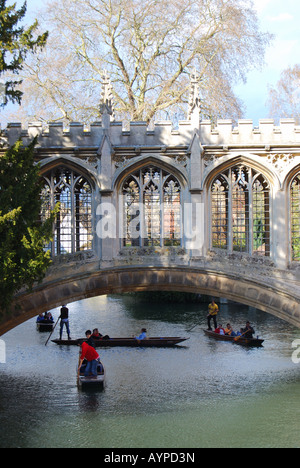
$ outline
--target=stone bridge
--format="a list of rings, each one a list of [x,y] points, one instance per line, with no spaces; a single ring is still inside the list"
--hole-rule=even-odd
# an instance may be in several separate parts
[[[201,120],[201,111],[192,86],[187,120],[181,121],[174,127],[170,121],[159,121],[149,126],[146,122],[131,122],[128,126],[114,120],[111,86],[107,81],[104,86],[100,121],[88,126],[73,121],[66,127],[61,123],[51,124],[33,123],[25,127],[18,123],[9,124],[2,137],[1,151],[21,138],[26,145],[37,135],[36,158],[44,184],[42,217],[46,217],[59,201],[60,209],[54,228],[53,242],[48,246],[53,258],[53,264],[41,285],[37,285],[31,293],[18,293],[11,317],[2,314],[0,321],[0,334],[33,316],[62,304],[102,294],[133,291],[158,290],[188,291],[226,298],[256,307],[300,327],[300,127],[291,119],[283,119],[278,126],[272,119],[261,120],[256,128],[250,120],[231,121],[222,119],[214,127],[210,122]]]
[[[225,298],[254,307],[280,318],[300,328],[300,306],[299,279],[294,273],[277,269],[260,261],[254,261],[249,258],[233,255],[228,257],[213,255],[205,259],[195,259],[189,260],[184,252],[175,250],[171,252],[150,252],[139,262],[137,252],[126,259],[119,258],[113,265],[100,267],[99,260],[90,253],[83,253],[57,258],[48,273],[43,283],[36,286],[33,292],[20,294],[16,299],[17,307],[12,317],[7,317],[0,326],[0,334],[5,333],[19,324],[45,311],[80,300],[100,295],[144,291],[173,291],[198,293],[221,298]]]

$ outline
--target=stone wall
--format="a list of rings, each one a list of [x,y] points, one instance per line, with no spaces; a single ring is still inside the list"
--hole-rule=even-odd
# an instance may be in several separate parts
[[[43,312],[62,305],[90,297],[106,294],[146,291],[168,291],[191,292],[221,298],[225,298],[251,306],[276,316],[300,328],[300,289],[292,274],[278,271],[264,266],[249,271],[244,264],[244,271],[236,262],[224,260],[221,265],[222,271],[217,263],[213,264],[193,261],[190,265],[176,265],[176,260],[165,265],[155,266],[150,263],[146,265],[125,264],[112,267],[99,269],[99,264],[91,258],[87,270],[84,270],[85,261],[70,257],[60,268],[57,260],[42,285],[36,285],[33,292],[29,293],[23,292],[16,298],[12,315],[2,318],[0,322],[0,336],[21,323]]]

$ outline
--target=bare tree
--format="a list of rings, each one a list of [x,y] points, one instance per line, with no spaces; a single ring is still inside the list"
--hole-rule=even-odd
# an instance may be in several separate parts
[[[246,75],[250,68],[263,64],[265,49],[271,39],[271,35],[260,32],[256,14],[251,0],[170,0],[166,2],[158,0],[50,0],[42,23],[51,31],[47,47],[28,64],[23,78],[28,98],[23,104],[26,114],[34,118],[50,120],[78,120],[91,121],[97,119],[99,112],[99,101],[103,70],[107,71],[113,84],[116,115],[133,120],[149,121],[155,117],[169,116],[175,112],[183,112],[188,102],[189,77],[194,68],[198,69],[202,107],[202,117],[214,119],[229,116],[233,118],[241,117],[243,105],[233,92],[233,86],[240,80],[246,80]]]
[[[269,95],[268,104],[270,111],[270,115],[271,115],[278,119],[283,118],[294,118],[299,125],[300,121],[300,65],[296,64],[294,67],[290,67],[283,71],[276,87],[269,87]]]

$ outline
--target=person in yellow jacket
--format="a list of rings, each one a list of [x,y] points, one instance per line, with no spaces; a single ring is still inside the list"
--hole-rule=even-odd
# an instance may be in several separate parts
[[[209,304],[208,309],[209,313],[207,317],[208,323],[208,330],[212,330],[211,325],[211,320],[213,320],[215,328],[216,330],[217,326],[217,317],[219,310],[219,308],[217,304],[216,304],[214,300],[211,300],[213,301]]]

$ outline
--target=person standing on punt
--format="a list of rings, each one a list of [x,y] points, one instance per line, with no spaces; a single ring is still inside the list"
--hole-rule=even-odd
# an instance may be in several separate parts
[[[86,359],[87,363],[84,373],[84,376],[87,377],[96,378],[97,376],[97,367],[100,357],[96,350],[86,342],[81,343],[81,356],[80,356],[78,372],[79,374],[83,363],[84,359]]]
[[[219,311],[219,307],[218,306],[213,299],[212,302],[209,304],[208,309],[209,313],[207,317],[208,323],[208,330],[212,331],[211,324],[211,320],[213,320],[215,328],[213,329],[217,329],[217,316]]]
[[[64,305],[63,305],[60,312],[60,320],[61,318],[60,327],[60,340],[62,340],[63,329],[65,325],[67,332],[69,341],[70,339],[71,341],[69,322],[69,309]]]

